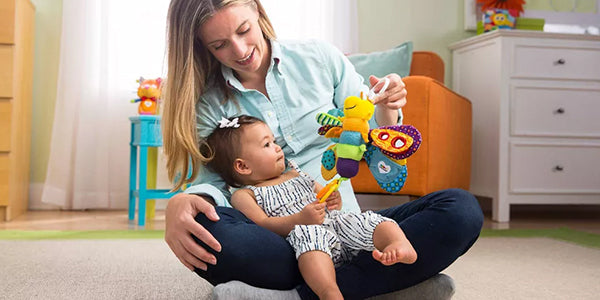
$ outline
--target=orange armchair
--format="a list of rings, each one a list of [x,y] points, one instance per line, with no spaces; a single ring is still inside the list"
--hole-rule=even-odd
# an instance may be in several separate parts
[[[448,188],[456,188],[469,189],[471,164],[471,144],[472,116],[471,101],[453,92],[444,85],[444,64],[441,58],[433,52],[415,51],[412,57],[410,76],[403,78],[408,93],[407,98],[407,104],[403,109],[404,119],[403,123],[413,125],[422,133],[422,143],[418,151],[407,159],[408,174],[404,188],[395,194],[401,195],[422,196],[435,191]],[[380,188],[371,174],[364,160],[360,164],[359,174],[350,180],[356,193],[366,193],[389,194]]]

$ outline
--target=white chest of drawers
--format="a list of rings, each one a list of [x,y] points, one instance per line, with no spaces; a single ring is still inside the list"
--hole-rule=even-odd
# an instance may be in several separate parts
[[[513,30],[501,30],[491,32],[455,43],[450,46],[453,54],[453,89],[471,100],[473,109],[473,152],[471,190],[474,194],[493,198],[493,219],[502,223],[510,220],[510,204],[600,204],[600,37]]]

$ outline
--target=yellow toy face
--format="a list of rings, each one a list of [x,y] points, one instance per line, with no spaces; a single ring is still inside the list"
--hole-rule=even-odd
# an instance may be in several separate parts
[[[374,112],[374,105],[370,101],[361,99],[361,98],[355,96],[351,96],[345,99],[344,106],[344,117],[349,118],[358,118],[364,120],[369,120],[372,116]]]
[[[511,28],[513,24],[512,23],[507,17],[507,16],[501,13],[497,13],[492,16],[492,19],[495,25],[502,26],[511,26]]]

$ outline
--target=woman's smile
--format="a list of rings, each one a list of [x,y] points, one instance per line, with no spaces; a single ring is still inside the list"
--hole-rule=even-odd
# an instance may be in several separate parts
[[[252,52],[246,57],[240,60],[237,60],[236,62],[241,65],[247,65],[252,63],[254,57],[255,49],[257,48],[253,48]]]

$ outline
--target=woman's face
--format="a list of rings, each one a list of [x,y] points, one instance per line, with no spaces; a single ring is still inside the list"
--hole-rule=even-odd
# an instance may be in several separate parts
[[[242,78],[254,75],[261,67],[263,63],[268,63],[270,55],[267,42],[258,23],[259,14],[254,6],[250,5],[231,5],[220,10],[202,25],[200,31],[200,37],[204,45],[213,55],[218,61],[237,72]]]

